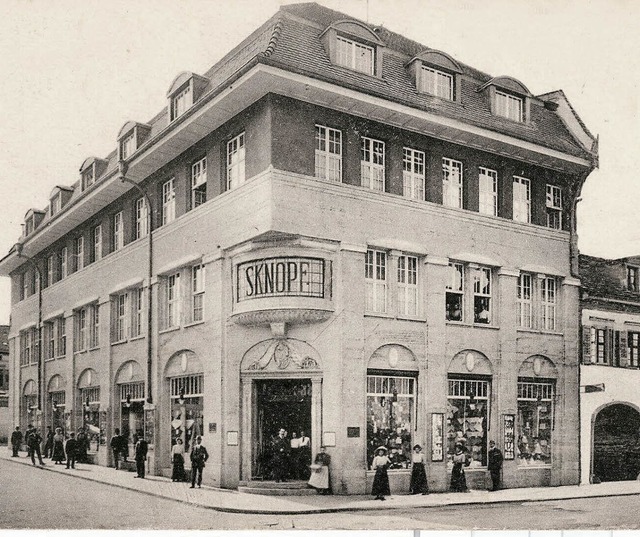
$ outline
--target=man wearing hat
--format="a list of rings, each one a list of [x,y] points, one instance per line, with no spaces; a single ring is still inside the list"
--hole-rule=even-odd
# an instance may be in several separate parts
[[[503,462],[503,455],[499,448],[497,448],[494,441],[490,441],[489,445],[488,460],[488,469],[490,473],[492,481],[492,489],[489,491],[496,491],[500,489],[501,474]]]

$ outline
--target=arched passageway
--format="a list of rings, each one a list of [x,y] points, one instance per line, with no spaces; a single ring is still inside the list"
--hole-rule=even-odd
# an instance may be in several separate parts
[[[640,472],[640,413],[634,408],[625,404],[614,404],[601,409],[597,415],[594,423],[593,446],[593,475],[601,481],[612,481],[635,480]]]

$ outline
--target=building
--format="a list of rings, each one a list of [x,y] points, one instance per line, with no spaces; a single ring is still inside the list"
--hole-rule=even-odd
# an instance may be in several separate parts
[[[515,78],[484,74],[439,51],[313,3],[285,6],[205,74],[180,73],[168,88],[166,109],[148,122],[128,121],[118,134],[113,154],[88,158],[81,164],[78,183],[53,189],[49,208],[27,212],[22,240],[0,263],[0,272],[13,278],[11,342],[16,396],[12,403],[16,422],[89,427],[97,463],[109,463],[105,444],[116,426],[130,436],[143,432],[151,442],[150,469],[156,473],[168,471],[173,439],[201,434],[213,457],[205,479],[228,489],[271,478],[271,438],[281,428],[310,435],[313,454],[324,444],[332,458],[331,479],[336,493],[363,493],[371,486],[373,449],[385,444],[394,459],[390,477],[394,490],[408,489],[411,446],[424,445],[431,490],[447,490],[455,442],[464,442],[472,458],[467,474],[471,486],[485,487],[488,440],[493,437],[505,452],[504,481],[509,488],[578,483],[578,398],[579,289],[574,206],[585,179],[597,163],[597,144],[561,91],[535,96]],[[40,283],[42,289],[42,354],[37,345]]]
[[[640,397],[637,388],[640,378],[640,289],[639,284],[640,256],[610,260],[580,255],[580,267],[582,284],[581,315],[583,331],[582,362],[580,367],[581,445],[581,483],[605,481],[634,480],[640,475]]]
[[[8,342],[9,326],[1,324],[0,329],[0,444],[10,437],[11,427],[12,423],[9,408],[9,372],[10,368],[9,361],[9,347]]]

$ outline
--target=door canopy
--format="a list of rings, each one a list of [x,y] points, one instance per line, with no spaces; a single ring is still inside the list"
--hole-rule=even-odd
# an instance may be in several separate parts
[[[320,370],[320,360],[319,353],[309,344],[299,340],[287,338],[277,338],[260,342],[249,349],[245,354],[241,363],[241,372],[273,371]]]

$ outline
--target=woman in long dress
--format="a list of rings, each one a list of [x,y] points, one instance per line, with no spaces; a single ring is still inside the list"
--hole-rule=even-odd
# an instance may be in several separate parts
[[[330,459],[330,455],[327,454],[324,446],[322,446],[320,451],[315,458],[314,463],[311,467],[312,472],[308,484],[311,487],[316,488],[319,494],[331,494],[330,477],[329,473]]]
[[[384,500],[386,495],[391,495],[390,490],[387,469],[390,464],[390,460],[387,456],[387,449],[381,446],[376,451],[376,455],[373,460],[371,468],[375,473],[371,494],[375,496],[375,499]]]
[[[455,492],[467,492],[467,488],[466,479],[464,471],[464,467],[466,460],[466,456],[464,452],[464,447],[460,444],[455,444],[455,451],[453,457],[453,466],[451,478],[451,490]]]
[[[172,477],[172,481],[176,482],[177,481],[181,482],[186,480],[186,476],[184,466],[184,449],[183,442],[181,438],[177,438],[176,443],[171,450],[171,454],[173,466]]]
[[[412,460],[412,471],[410,483],[410,494],[421,494],[426,495],[428,492],[428,487],[425,466],[425,459],[420,445],[416,444],[413,449]]]
[[[53,446],[51,458],[55,464],[61,464],[65,461],[64,440],[64,436],[62,433],[62,429],[59,427],[55,429],[55,433],[53,437]]]

